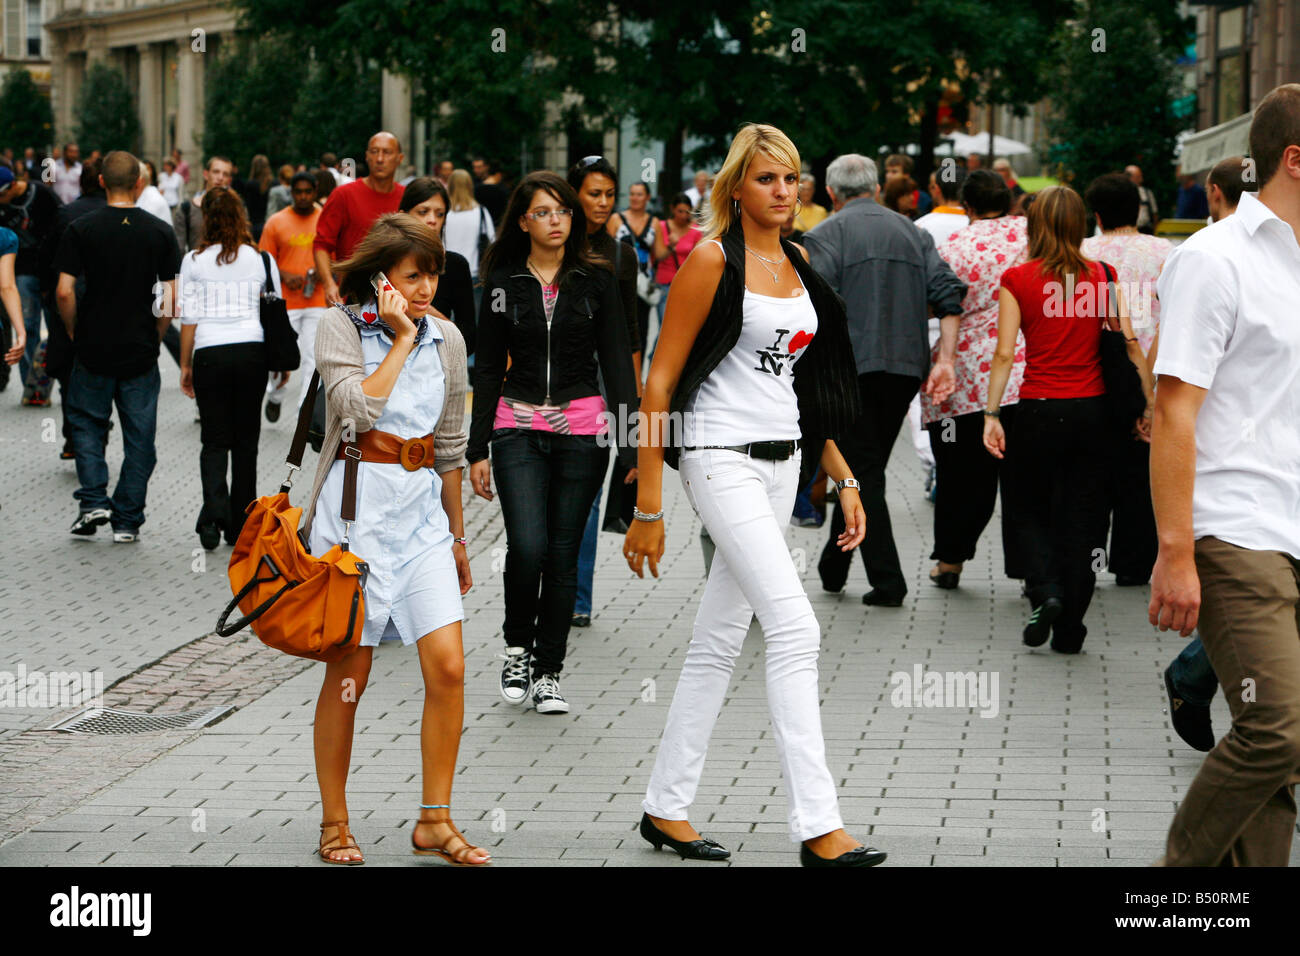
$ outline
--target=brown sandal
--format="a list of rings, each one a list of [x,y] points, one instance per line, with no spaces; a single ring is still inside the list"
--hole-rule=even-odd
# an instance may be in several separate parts
[[[469,843],[448,817],[447,819],[433,820],[417,820],[416,827],[422,824],[445,824],[451,828],[453,838],[458,839],[461,845],[453,851],[446,846],[440,847],[424,847],[416,843],[414,829],[411,836],[412,850],[414,855],[439,855],[455,866],[484,866],[491,863],[491,857],[482,861],[473,861],[467,858],[473,851],[481,849]],[[428,807],[422,805],[422,809],[450,809],[450,806],[443,805]]]
[[[331,822],[324,822],[320,824],[322,841],[316,852],[324,862],[342,865],[360,865],[364,864],[364,859],[351,860],[347,859],[332,859],[329,854],[341,850],[355,849],[360,853],[360,849],[349,829],[347,820]],[[336,827],[338,832],[328,843],[324,842],[325,830],[330,827]]]

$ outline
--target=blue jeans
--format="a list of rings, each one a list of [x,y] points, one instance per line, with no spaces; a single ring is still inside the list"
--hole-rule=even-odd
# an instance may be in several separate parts
[[[597,490],[596,497],[592,505],[580,547],[577,566],[577,589],[574,609],[573,613],[590,616],[592,612],[594,577],[594,569],[600,525],[600,504],[604,488]]]
[[[73,365],[68,381],[66,417],[70,431],[80,488],[74,494],[82,512],[103,508],[112,511],[112,526],[115,531],[136,531],[145,521],[144,509],[148,482],[156,463],[155,440],[157,412],[161,378],[157,365],[138,377],[121,379],[100,375],[87,370],[78,359]],[[116,488],[111,499],[107,495],[108,469],[104,453],[110,414],[115,403],[118,411],[125,451]]]
[[[1174,659],[1169,668],[1171,680],[1175,688],[1188,703],[1204,706],[1209,706],[1213,700],[1219,685],[1218,679],[1209,659],[1198,632],[1196,632],[1189,643],[1179,655]]]
[[[26,383],[29,371],[34,362],[37,349],[42,337],[42,308],[39,277],[30,275],[18,275],[15,280],[19,293],[26,336],[25,351],[19,362],[19,380],[21,386]],[[48,319],[53,322],[53,316]]]

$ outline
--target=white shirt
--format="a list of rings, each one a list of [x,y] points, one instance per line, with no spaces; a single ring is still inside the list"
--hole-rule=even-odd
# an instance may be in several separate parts
[[[247,245],[241,246],[234,262],[223,264],[216,263],[222,247],[213,244],[199,253],[190,250],[182,259],[178,292],[182,325],[197,325],[194,348],[264,341],[260,319],[260,297],[265,284],[265,272],[262,259],[257,250]],[[280,295],[279,270],[272,266],[271,273],[273,288]]]
[[[746,444],[757,441],[793,439],[801,437],[797,399],[794,389],[795,365],[817,332],[817,315],[806,289],[801,296],[777,297],[752,292],[747,288],[744,293],[741,334],[736,344],[716,366],[688,401],[683,419],[685,446]],[[768,276],[757,269],[750,276]]]
[[[163,221],[170,227],[172,223],[171,209],[160,191],[152,185],[147,185],[136,201],[136,205]]]
[[[1196,475],[1193,496],[1194,538],[1213,536],[1245,549],[1281,551],[1300,559],[1300,247],[1292,229],[1251,193],[1243,193],[1235,214],[1194,234],[1170,254],[1157,285],[1162,315],[1156,372],[1209,390],[1196,420]]]
[[[177,172],[169,173],[164,172],[159,175],[159,187],[168,206],[173,207],[179,205],[184,184],[184,179]]]
[[[684,193],[690,201],[693,209],[699,208],[702,201],[707,200],[709,194],[707,191],[702,194],[696,187],[692,186],[685,190]]]
[[[920,217],[915,221],[915,225],[930,233],[934,240],[937,247],[950,238],[953,234],[969,225],[970,219],[965,214],[931,212]]]
[[[78,198],[81,194],[80,181],[83,165],[79,162],[69,168],[62,159],[53,164],[55,179],[52,189],[63,203],[67,204]]]
[[[481,204],[472,209],[450,212],[446,215],[444,234],[444,246],[447,251],[459,253],[468,261],[472,277],[477,278],[479,263],[478,238],[480,234],[485,234],[490,242],[494,237],[493,224],[491,216]]]

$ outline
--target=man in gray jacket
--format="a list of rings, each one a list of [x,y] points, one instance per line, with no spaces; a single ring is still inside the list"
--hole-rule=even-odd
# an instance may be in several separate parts
[[[862,415],[838,446],[861,485],[861,498],[867,515],[867,535],[860,549],[872,589],[862,599],[867,605],[900,606],[907,591],[894,541],[885,495],[885,469],[910,401],[924,380],[926,392],[940,403],[955,389],[953,359],[965,285],[939,256],[932,238],[909,219],[876,203],[880,190],[876,165],[870,158],[850,153],[835,159],[827,169],[826,186],[836,212],[802,237],[812,265],[845,300],[862,401]],[[818,568],[825,591],[842,591],[851,565],[851,552],[843,553],[835,543],[846,525],[837,505]],[[928,307],[942,320],[938,361],[931,367],[928,333]]]

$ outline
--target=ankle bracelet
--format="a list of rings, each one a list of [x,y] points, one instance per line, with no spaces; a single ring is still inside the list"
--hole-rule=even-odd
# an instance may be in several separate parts
[[[421,804],[420,807],[422,809],[450,809],[450,805],[425,805]]]

